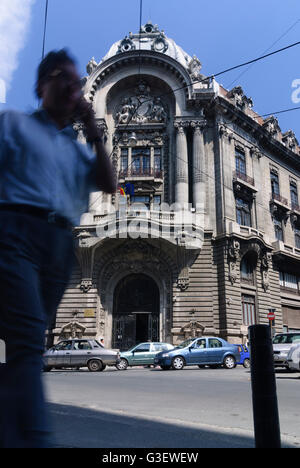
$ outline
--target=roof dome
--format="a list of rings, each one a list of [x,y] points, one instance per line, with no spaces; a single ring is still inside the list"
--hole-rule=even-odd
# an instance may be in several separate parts
[[[147,50],[165,54],[165,55],[169,56],[178,62],[184,67],[188,69],[193,59],[193,58],[184,51],[181,47],[177,45],[173,39],[166,37],[163,30],[160,31],[157,25],[153,25],[150,21],[141,27],[140,34],[133,34],[131,33],[123,39],[114,43],[107,54],[105,56],[100,63],[102,63],[115,55],[136,50]]]

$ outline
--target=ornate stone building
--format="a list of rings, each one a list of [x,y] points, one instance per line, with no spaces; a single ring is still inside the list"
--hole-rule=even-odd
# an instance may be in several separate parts
[[[269,308],[276,309],[275,331],[300,329],[300,210],[298,193],[300,181],[300,150],[293,131],[282,133],[275,117],[264,119],[253,111],[251,99],[245,96],[241,86],[227,91],[214,80],[201,74],[201,64],[197,57],[190,56],[153,24],[147,23],[138,34],[132,34],[115,43],[99,64],[93,58],[87,65],[87,75],[83,80],[84,95],[93,105],[99,125],[104,130],[107,148],[111,155],[120,185],[127,193],[110,196],[98,192],[91,195],[89,212],[83,215],[80,226],[76,227],[77,261],[72,279],[58,310],[57,321],[52,330],[55,340],[68,335],[104,337],[107,346],[124,349],[139,341],[158,340],[176,343],[187,337],[205,334],[221,336],[238,343],[246,339],[248,324],[268,322],[267,315]],[[78,138],[84,140],[84,128],[77,124]],[[185,222],[179,217],[183,206]]]

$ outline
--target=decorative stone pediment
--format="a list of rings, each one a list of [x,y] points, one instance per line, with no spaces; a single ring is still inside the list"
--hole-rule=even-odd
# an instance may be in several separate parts
[[[274,137],[278,136],[278,135],[281,131],[277,118],[273,117],[275,116],[271,116],[265,120],[262,126],[266,130]]]
[[[185,335],[185,339],[192,338],[202,337],[204,332],[205,328],[200,322],[196,321],[191,321],[186,324],[186,325],[182,327],[181,332]]]
[[[158,123],[165,123],[167,119],[167,110],[160,97],[155,96],[151,96],[149,87],[145,81],[141,81],[136,89],[136,93],[134,96],[124,97],[116,113],[115,120],[118,125],[135,124]]]
[[[68,339],[81,339],[84,334],[86,327],[85,327],[78,322],[74,320],[74,321],[68,323],[62,327],[59,336],[59,340]]]
[[[295,133],[291,130],[289,130],[282,135],[282,141],[285,145],[287,147],[292,150],[295,150],[296,147],[300,145],[299,144],[296,138]]]
[[[125,37],[121,42],[120,42],[117,53],[122,53],[131,51],[136,49],[136,47],[134,43],[130,37],[126,36]]]
[[[243,90],[242,87],[238,86],[234,87],[231,91],[230,90],[227,96],[228,98],[233,100],[236,106],[240,108],[240,109],[244,109],[246,107],[251,107],[253,106],[253,102],[251,98],[249,98],[245,95]]]

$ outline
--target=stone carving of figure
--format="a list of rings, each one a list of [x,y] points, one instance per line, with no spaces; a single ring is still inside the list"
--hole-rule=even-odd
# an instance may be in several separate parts
[[[126,124],[130,121],[131,117],[134,113],[135,107],[132,103],[131,98],[124,98],[122,102],[121,110],[117,113],[116,117],[119,124]]]
[[[97,62],[96,62],[94,57],[92,57],[92,58],[88,63],[86,67],[86,69],[89,76],[94,70],[97,66]]]
[[[152,120],[158,122],[163,122],[166,120],[167,116],[167,115],[165,111],[160,98],[158,97],[156,98],[154,98],[153,103],[152,109],[151,109],[149,117],[151,121]]]

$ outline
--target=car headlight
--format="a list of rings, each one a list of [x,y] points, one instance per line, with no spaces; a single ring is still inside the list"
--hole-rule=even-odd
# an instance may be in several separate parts
[[[162,355],[163,359],[165,357],[169,357],[169,353],[165,353],[163,354]]]

